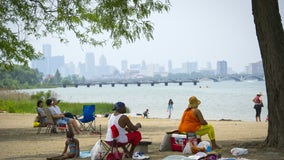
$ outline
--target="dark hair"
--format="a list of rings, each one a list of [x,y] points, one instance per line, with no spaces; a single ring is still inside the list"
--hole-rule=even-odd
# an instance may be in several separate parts
[[[44,102],[42,100],[38,100],[37,102],[37,106],[38,108],[40,104]]]
[[[52,100],[51,99],[47,99],[46,101],[46,105],[49,106],[52,104]]]
[[[71,131],[66,130],[66,137],[69,138],[74,138],[74,133]]]

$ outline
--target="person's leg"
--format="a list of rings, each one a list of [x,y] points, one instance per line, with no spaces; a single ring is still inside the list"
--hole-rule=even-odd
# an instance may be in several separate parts
[[[142,138],[141,133],[138,131],[134,131],[136,132],[130,132],[125,135],[128,137],[128,142],[131,143],[131,147],[129,151],[130,155],[132,156],[135,149],[137,145],[138,145]]]
[[[71,119],[69,121],[70,125],[71,123],[74,129],[75,131],[76,129],[76,133],[79,134],[81,133],[80,129],[76,121],[77,120]]]
[[[60,155],[56,156],[47,158],[47,160],[56,160],[60,159],[65,155]]]
[[[256,107],[256,122],[260,121],[259,122],[261,121],[260,116],[261,108],[260,107]]]
[[[71,128],[71,129],[75,135],[76,132],[76,134],[80,134],[81,133],[80,128],[79,128],[75,119],[73,119],[65,117],[64,119],[66,123],[67,123],[69,128]]]
[[[259,122],[261,122],[261,108],[260,106],[259,113]]]
[[[209,125],[201,125],[200,129],[194,133],[197,133],[195,134],[202,136],[206,134],[208,134],[208,136],[211,142],[212,146],[212,150],[220,148],[217,144],[215,138],[215,134],[214,129],[212,125],[208,124]]]

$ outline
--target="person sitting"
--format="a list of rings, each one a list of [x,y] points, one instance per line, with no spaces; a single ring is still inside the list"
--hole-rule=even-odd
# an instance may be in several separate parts
[[[56,112],[58,114],[64,114],[65,117],[74,119],[74,117],[72,113],[68,112],[63,111],[65,112],[63,113],[62,112],[59,106],[58,107],[58,103],[61,101],[56,99],[58,98],[52,97],[51,100],[53,101],[53,105],[54,109]]]
[[[46,126],[47,121],[47,117],[45,112],[43,108],[43,101],[42,100],[38,100],[37,105],[37,109],[36,109],[38,114],[38,118],[40,122],[41,127],[42,126]]]
[[[146,109],[143,113],[144,118],[148,118],[149,110],[150,109]]]
[[[62,126],[66,125],[67,123],[70,128],[71,128],[73,132],[79,134],[81,133],[80,128],[79,128],[77,123],[75,119],[65,117],[64,114],[58,114],[54,109],[53,105],[53,101],[51,99],[47,99],[46,101],[46,105],[47,105],[49,110],[51,114],[53,119],[55,120],[57,125]]]
[[[137,130],[142,127],[140,122],[135,125],[130,121],[130,119],[123,113],[126,113],[126,107],[124,103],[122,102],[116,102],[113,108],[114,113],[111,114],[108,121],[108,125],[107,129],[106,140],[108,142],[113,141],[114,138],[118,143],[130,143],[131,147],[129,151],[128,151],[126,147],[122,147],[126,156],[126,157],[131,158],[133,154],[135,148],[139,143],[142,140],[141,133]],[[112,129],[114,125],[117,129],[118,133],[117,135],[113,135]]]
[[[212,125],[208,124],[206,120],[205,121],[201,112],[198,108],[199,104],[200,106],[201,101],[199,100],[194,96],[193,96],[189,98],[189,102],[188,106],[184,112],[179,125],[178,130],[179,133],[184,133],[193,132],[197,135],[202,136],[206,134],[208,134],[208,136],[211,142],[212,147],[211,145],[212,150],[221,148],[216,144],[214,129]]]
[[[79,140],[75,138],[74,137],[74,133],[72,131],[68,131],[67,130],[66,135],[67,140],[65,142],[65,146],[63,151],[61,155],[53,157],[47,158],[47,160],[57,160],[73,158],[75,159],[79,157],[80,153]],[[69,147],[69,152],[67,152],[67,150]]]

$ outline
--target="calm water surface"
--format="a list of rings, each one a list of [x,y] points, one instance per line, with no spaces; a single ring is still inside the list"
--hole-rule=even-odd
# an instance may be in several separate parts
[[[21,90],[22,92],[35,93],[39,91],[46,91],[51,90],[52,92],[57,98],[67,102],[80,102],[85,103],[89,102],[93,103],[100,102],[109,102],[114,103],[118,101],[122,101],[126,103],[127,107],[129,107],[132,115],[136,115],[136,113],[142,113],[147,107],[150,111],[149,117],[165,118],[168,116],[167,109],[167,104],[170,97],[174,102],[174,110],[171,117],[175,119],[180,119],[184,110],[187,106],[189,97],[194,95],[202,101],[199,108],[202,112],[205,119],[209,120],[230,119],[234,120],[253,121],[255,120],[255,111],[253,107],[252,99],[258,91],[263,93],[264,107],[261,114],[263,121],[266,117],[267,113],[267,102],[265,82],[263,81],[242,81],[244,82],[227,81],[219,82],[205,81],[197,84],[196,86],[191,83],[185,83],[180,86],[177,84],[170,84],[166,86],[163,84],[155,84],[155,86],[151,86],[150,84],[143,84],[139,87],[133,84],[126,87],[123,85],[116,85],[115,87],[111,87],[111,85],[105,85],[101,87],[97,86],[90,86],[89,88],[85,86],[61,88],[47,89],[43,89]]]

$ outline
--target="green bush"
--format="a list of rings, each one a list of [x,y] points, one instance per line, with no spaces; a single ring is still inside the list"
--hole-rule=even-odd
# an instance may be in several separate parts
[[[5,91],[5,98],[1,99],[0,97],[0,110],[2,110],[6,111],[10,113],[36,113],[36,104],[38,100],[43,98],[44,97],[45,99],[51,96],[51,91],[45,92],[38,92],[35,94],[29,97],[25,95],[27,94],[14,92]],[[110,103],[78,103],[60,102],[58,105],[60,108],[62,112],[70,112],[76,115],[79,115],[83,113],[83,106],[85,105],[89,105],[93,104],[96,106],[95,110],[95,114],[99,114],[112,113],[112,109],[114,104]],[[129,113],[129,109],[127,107],[127,113]],[[44,100],[44,107],[46,107],[45,102]]]

